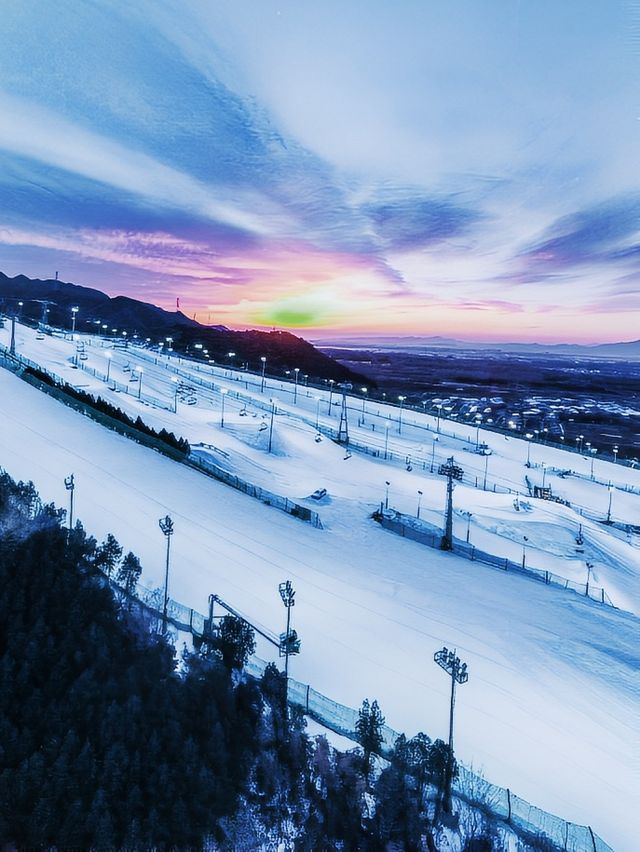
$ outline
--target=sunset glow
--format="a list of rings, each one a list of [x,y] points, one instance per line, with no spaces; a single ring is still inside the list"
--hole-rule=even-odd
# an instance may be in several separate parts
[[[72,0],[46,5],[27,0],[4,10],[0,49],[0,271],[61,279],[174,308],[178,296],[182,310],[202,321],[234,327],[289,328],[308,336],[419,334],[485,340],[600,342],[638,337],[640,236],[640,172],[636,166],[640,127],[632,70],[638,58],[629,35],[640,26],[634,4],[480,3],[465,0],[454,7],[420,3],[201,2],[188,0],[178,8],[154,2],[110,5],[109,15]]]

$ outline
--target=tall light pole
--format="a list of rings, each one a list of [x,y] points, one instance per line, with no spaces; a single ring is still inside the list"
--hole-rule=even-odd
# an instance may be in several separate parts
[[[138,399],[142,398],[141,397],[141,389],[143,373],[143,367],[141,366],[137,366],[136,369],[138,372]]]
[[[297,396],[298,380],[300,369],[301,368],[294,368],[294,404],[297,404]]]
[[[619,451],[619,447],[616,445],[613,447],[614,463],[615,464],[617,460],[617,456]]]
[[[472,512],[466,511],[462,513],[464,517],[466,517],[467,521],[466,536],[466,542],[469,543],[470,537],[470,521],[472,516]]]
[[[544,461],[541,463],[543,475],[542,480],[542,489],[546,488],[545,487],[546,477],[546,464]]]
[[[385,510],[388,510],[389,504],[389,493],[390,481],[385,481]]]
[[[402,424],[402,411],[404,402],[406,398],[405,396],[399,394],[398,399],[400,403],[399,415],[398,426],[398,434],[401,434]]]
[[[612,502],[613,486],[610,480],[608,486],[609,497],[607,514],[606,519],[606,524],[611,524],[611,516]]]
[[[169,571],[170,561],[170,545],[171,537],[174,531],[174,526],[171,518],[168,514],[163,518],[159,519],[159,526],[166,539],[166,553],[165,576],[164,586],[163,609],[163,634],[166,635],[167,631],[168,590]]]
[[[526,565],[526,546],[528,541],[528,537],[527,536],[523,536],[523,542],[522,563],[522,568],[525,569]]]
[[[434,472],[435,456],[436,443],[439,439],[437,435],[433,436],[432,448],[431,461],[430,472],[432,473]]]
[[[76,339],[75,338],[76,315],[77,315],[79,308],[76,306],[71,308],[72,318],[72,340]]]
[[[69,519],[69,530],[71,531],[73,528],[73,518],[74,496],[74,491],[75,487],[74,480],[74,474],[72,473],[64,479],[65,488],[69,493],[70,500]]]
[[[418,495],[417,510],[416,516],[418,520],[420,517],[421,504],[421,500],[423,495],[423,491],[419,490],[417,492]]]
[[[485,449],[485,462],[484,471],[483,488],[486,492],[487,483],[488,465],[488,461],[490,453]]]
[[[225,397],[228,392],[226,388],[222,388],[221,391],[221,428],[224,428],[224,415],[225,401]]]
[[[437,415],[437,419],[436,430],[439,435],[440,431],[440,420],[441,416],[442,404],[440,403],[441,404],[436,404]]]
[[[269,430],[268,453],[272,453],[272,442],[274,421],[274,417],[276,409],[276,400],[272,398],[270,401],[272,406],[271,410],[270,425]]]
[[[585,596],[589,597],[589,589],[592,569],[594,568],[593,563],[586,562],[587,572],[587,578],[586,583]]]
[[[321,399],[321,397],[317,396],[315,396],[316,404],[316,421],[315,426],[317,432],[319,429],[319,411]]]
[[[390,425],[388,421],[385,425],[385,432],[384,455],[385,461],[388,457],[388,445]]]
[[[171,378],[172,383],[175,385],[174,390],[174,405],[173,409],[174,413],[177,413],[178,398],[178,394],[179,384],[177,375]]]
[[[526,467],[529,468],[531,467],[530,455],[531,445],[531,441],[533,437],[533,433],[526,433],[526,437],[528,442],[527,447],[527,456]]]
[[[335,381],[334,379],[329,379],[330,391],[329,396],[328,411],[328,415],[331,416],[331,412],[332,398]]]
[[[266,356],[261,356],[260,360],[262,364],[261,377],[261,393],[265,392],[264,391],[265,383],[265,376],[266,360],[267,362]]]
[[[361,392],[363,393],[362,406],[362,412],[361,425],[365,425],[365,408],[366,398],[368,391],[368,387],[362,387]]]
[[[597,453],[597,449],[595,448],[591,448],[590,451],[591,455],[590,474],[590,479],[594,481],[594,468],[595,454]]]
[[[479,447],[479,430],[482,419],[481,415],[476,415],[475,419],[476,431],[476,451]]]
[[[453,748],[455,693],[456,683],[464,685],[468,680],[467,664],[461,662],[455,651],[450,651],[445,647],[434,654],[434,660],[451,678],[450,708],[449,721],[449,747],[443,796],[443,809],[448,813],[451,809],[451,789],[453,773],[453,763],[454,759]]]
[[[110,373],[110,369],[112,357],[112,353],[108,351],[105,355],[105,356],[107,360],[107,369],[105,382],[108,383],[109,381]]]
[[[285,715],[288,708],[288,661],[290,655],[299,653],[300,645],[300,640],[298,640],[296,631],[291,629],[290,625],[291,617],[291,609],[295,604],[295,592],[293,589],[291,581],[288,580],[279,584],[279,592],[283,603],[287,611],[286,633],[280,634],[280,643],[279,650],[280,656],[284,656],[285,660]]]

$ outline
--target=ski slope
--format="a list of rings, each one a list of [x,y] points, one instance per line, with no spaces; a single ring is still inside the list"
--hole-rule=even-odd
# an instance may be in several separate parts
[[[351,402],[350,431],[355,440],[380,440],[390,422],[387,448],[396,457],[389,461],[346,451],[329,440],[316,441],[315,422],[336,427],[338,410],[324,392],[268,380],[262,393],[261,378],[217,367],[209,376],[218,391],[196,385],[203,371],[135,349],[111,352],[110,377],[123,387],[134,363],[143,366],[142,395],[113,392],[105,382],[107,349],[94,337],[80,369],[73,369],[74,342],[54,337],[37,340],[32,330],[18,327],[17,350],[80,387],[103,394],[149,424],[169,428],[245,478],[301,501],[322,486],[329,496],[306,504],[320,511],[325,529],[317,530],[104,429],[0,369],[2,412],[0,464],[14,476],[33,480],[45,499],[66,505],[63,477],[75,473],[77,515],[98,538],[110,531],[141,557],[146,585],[162,584],[165,544],[157,520],[167,512],[175,519],[170,594],[201,611],[212,591],[275,631],[284,629],[284,612],[276,586],[290,577],[297,591],[293,623],[303,641],[302,654],[292,662],[292,674],[339,701],[357,707],[365,696],[378,699],[389,724],[410,734],[423,730],[446,739],[448,727],[448,681],[431,659],[440,646],[454,647],[469,666],[470,680],[459,692],[456,714],[456,749],[461,759],[535,804],[574,822],[588,824],[616,849],[634,849],[640,832],[635,806],[638,787],[638,576],[640,572],[636,537],[584,519],[585,555],[576,555],[574,536],[581,517],[571,508],[524,497],[531,509],[515,511],[512,495],[458,485],[455,492],[457,534],[463,538],[469,521],[471,540],[496,553],[498,545],[517,560],[526,534],[528,562],[566,576],[584,574],[584,560],[594,554],[594,581],[603,585],[622,611],[393,536],[369,519],[389,488],[389,504],[414,513],[418,489],[423,491],[420,515],[439,523],[444,505],[444,482],[417,463],[406,471],[405,455],[430,458],[436,436],[436,462],[453,453],[460,465],[484,475],[484,459],[467,449],[475,444],[476,428],[456,425],[456,438],[438,432],[433,418],[411,411],[399,425],[397,409],[365,402],[365,424],[356,426],[361,400]],[[527,443],[479,431],[495,452],[488,458],[492,477],[517,484],[538,471],[525,466]],[[558,480],[564,496],[597,514],[608,489],[586,477]],[[145,392],[172,408],[175,397],[174,368],[192,376],[197,404],[178,404],[178,413],[145,404]],[[639,472],[596,461],[596,475],[621,487],[640,487]],[[582,457],[534,444],[530,452],[549,467],[576,468]],[[640,495],[616,489],[613,518],[633,524]],[[271,453],[266,452],[272,403],[277,398]],[[227,389],[223,428],[220,389]],[[233,398],[238,389],[255,404]],[[8,344],[8,329],[0,330],[0,343]]]

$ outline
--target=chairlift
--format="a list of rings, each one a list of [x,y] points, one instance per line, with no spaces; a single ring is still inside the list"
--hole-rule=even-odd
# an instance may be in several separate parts
[[[43,333],[40,331],[38,331],[36,335],[36,340],[38,340],[40,341],[45,339],[44,333]]]
[[[242,408],[239,412],[239,415],[242,416],[246,416],[247,414],[247,410],[246,408]]]
[[[186,400],[186,404],[191,406],[192,405],[196,405],[197,403],[197,401],[196,397],[190,397]]]
[[[129,379],[129,382],[136,382],[138,381],[138,377],[135,375],[131,375]]]
[[[350,451],[348,449],[344,457],[344,460],[346,460],[350,459],[352,455]]]
[[[131,368],[129,364],[129,362],[122,367],[122,371],[125,372],[130,372]]]
[[[85,352],[81,352],[79,356],[80,360],[84,361],[88,360],[89,355]]]
[[[320,443],[323,439],[321,434],[317,434],[315,437],[315,441],[316,443]]]
[[[268,427],[267,423],[266,422],[262,422],[259,426],[258,432],[259,431],[265,431]]]

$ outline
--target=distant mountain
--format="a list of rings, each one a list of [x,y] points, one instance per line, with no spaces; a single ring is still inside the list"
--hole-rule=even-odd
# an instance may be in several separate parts
[[[24,320],[35,323],[42,319],[45,305],[48,309],[48,322],[53,326],[71,329],[71,308],[77,306],[76,331],[96,333],[107,325],[106,334],[126,332],[128,337],[150,338],[154,344],[171,337],[174,351],[196,355],[202,352],[194,346],[199,343],[217,363],[240,365],[246,362],[250,369],[261,370],[261,357],[266,357],[267,373],[271,374],[299,368],[301,381],[306,373],[310,379],[332,379],[357,383],[371,382],[318,350],[310,343],[290,333],[281,331],[234,331],[222,326],[206,326],[188,318],[181,311],[170,312],[151,304],[123,296],[110,297],[101,291],[57,280],[31,279],[22,275],[11,278],[0,272],[0,307],[7,313],[19,313]],[[233,360],[229,356],[230,351],[234,353]]]
[[[438,336],[428,336],[364,337],[356,337],[325,339],[312,341],[318,348],[335,350],[343,348],[367,350],[377,350],[392,349],[396,351],[416,351],[433,349],[482,350],[512,353],[548,354],[572,357],[616,358],[630,360],[640,359],[640,340],[589,345],[563,343],[555,344],[507,342],[497,343],[466,341]]]

